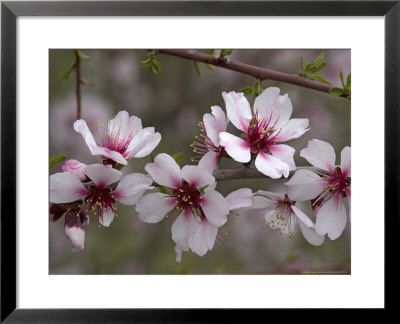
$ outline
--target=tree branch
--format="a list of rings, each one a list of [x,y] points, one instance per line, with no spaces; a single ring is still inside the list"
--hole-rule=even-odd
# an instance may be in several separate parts
[[[249,75],[261,80],[266,80],[266,79],[284,82],[327,93],[328,93],[332,86],[321,82],[311,80],[298,75],[294,75],[263,68],[258,67],[224,58],[225,59],[220,59],[214,56],[191,50],[182,50],[160,49],[158,53],[170,55],[205,63],[242,73]],[[340,97],[347,97],[347,95],[343,95]]]
[[[82,82],[81,79],[81,66],[80,57],[78,53],[78,50],[76,50],[75,53],[75,61],[76,79],[76,91],[77,111],[77,120],[81,119],[81,89],[80,87]]]

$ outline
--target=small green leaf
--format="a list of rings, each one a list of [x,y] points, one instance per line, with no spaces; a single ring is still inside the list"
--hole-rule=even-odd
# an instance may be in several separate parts
[[[321,52],[317,58],[315,61],[314,59],[314,63],[317,65],[319,65],[324,62],[324,52]]]
[[[77,50],[76,52],[79,57],[83,60],[85,61],[89,61],[91,58],[80,50]]]
[[[50,170],[57,164],[65,159],[67,157],[64,155],[56,155],[52,156],[49,160],[49,168]]]
[[[306,69],[308,70],[306,71],[313,73],[319,72],[320,71],[324,69],[326,65],[326,62],[323,62],[323,63],[316,65],[318,64],[314,64]]]
[[[198,188],[198,189],[203,196],[205,193],[205,189],[210,185],[206,185],[200,188]]]
[[[302,71],[302,72],[306,73],[307,71],[307,61],[305,57],[302,57],[301,61]]]
[[[332,87],[329,91],[331,95],[337,96],[341,96],[344,92],[345,91],[341,88],[337,87]]]
[[[242,88],[239,92],[241,92],[246,96],[252,93],[253,93],[253,87],[244,87],[246,88]]]
[[[178,152],[180,153],[176,153],[172,155],[172,157],[179,165],[182,160],[184,156],[184,153],[182,152]]]
[[[351,73],[349,73],[347,77],[347,82],[346,87],[351,88]]]
[[[72,71],[72,68],[71,68],[67,70],[66,70],[61,73],[60,73],[59,77],[61,81],[62,80],[68,81],[70,75]]]
[[[309,78],[313,80],[319,81],[327,84],[330,84],[330,82],[328,81],[323,77],[319,75],[311,75]]]
[[[115,167],[115,169],[120,170],[124,167],[124,166],[125,165],[121,164],[118,163]]]
[[[201,70],[199,65],[197,61],[193,61],[196,73],[200,78],[201,75]]]
[[[231,54],[233,51],[233,49],[222,49],[220,54],[219,58],[222,58],[226,56]]]
[[[159,186],[158,189],[160,193],[168,194],[168,193],[167,189],[163,186]]]
[[[344,72],[340,71],[340,79],[344,89],[346,86],[344,82],[344,78],[343,73]]]
[[[210,70],[214,70],[215,69],[214,66],[206,63],[203,63],[203,64],[206,68]]]

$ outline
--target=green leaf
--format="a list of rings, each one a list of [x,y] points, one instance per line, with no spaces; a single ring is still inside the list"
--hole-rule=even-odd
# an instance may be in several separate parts
[[[72,71],[72,68],[71,68],[67,70],[66,70],[62,72],[61,72],[59,76],[60,80],[63,80],[68,81],[70,75]]]
[[[307,61],[305,57],[302,57],[301,61],[302,71],[302,72],[306,73],[307,71]]]
[[[64,155],[56,155],[52,156],[49,160],[49,168],[50,170],[57,164],[65,159],[67,157]]]
[[[241,92],[246,96],[252,93],[253,93],[253,87],[244,87],[246,88],[242,88],[239,92]]]
[[[345,91],[341,88],[337,87],[332,87],[329,91],[331,95],[337,96],[341,96],[344,92]]]
[[[176,153],[172,155],[173,158],[179,165],[182,160],[184,156],[184,153],[182,152],[178,152],[180,153]]]
[[[350,72],[347,77],[347,82],[346,87],[351,88],[351,72]]]
[[[313,75],[309,76],[310,79],[322,82],[328,84],[330,84],[330,82],[328,81],[323,77],[319,75]]]
[[[77,55],[83,60],[85,61],[89,61],[91,58],[80,50],[76,50]]]
[[[210,185],[206,185],[200,188],[198,188],[198,189],[203,196],[205,193],[205,189]]]
[[[306,71],[313,73],[318,72],[324,69],[326,65],[326,62],[323,62],[323,63],[316,65],[318,64],[314,64],[306,69],[308,70]]]
[[[324,62],[324,52],[321,52],[317,58],[318,59],[314,60],[315,65],[319,65]]]
[[[199,65],[197,61],[193,61],[196,73],[200,78],[201,75],[201,70]]]
[[[160,193],[168,194],[168,193],[167,189],[163,186],[159,186],[158,189]]]
[[[233,49],[222,49],[220,54],[219,58],[222,58],[226,56],[231,54],[233,51]]]
[[[125,165],[121,164],[118,163],[115,167],[115,169],[120,170],[124,167],[124,166]]]
[[[344,82],[344,78],[343,73],[344,72],[340,71],[340,79],[344,89],[346,86]]]
[[[204,66],[210,70],[214,70],[215,69],[214,66],[206,63],[203,63]]]

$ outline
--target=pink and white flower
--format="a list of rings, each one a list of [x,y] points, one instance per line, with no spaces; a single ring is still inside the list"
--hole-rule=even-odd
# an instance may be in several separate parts
[[[307,147],[300,152],[300,156],[304,157],[307,161],[317,168],[321,169],[321,173],[303,169],[297,171],[286,184],[288,188],[288,195],[290,199],[301,201],[312,200],[316,221],[315,227],[318,234],[323,235],[328,234],[329,239],[334,240],[341,235],[346,225],[347,219],[347,212],[343,200],[348,199],[350,204],[351,188],[350,190],[351,178],[351,151],[350,147],[343,148],[341,152],[341,162],[340,166],[335,166],[336,155],[332,146],[329,143],[316,139],[309,141]]]
[[[170,189],[170,193],[151,193],[144,196],[136,205],[136,209],[139,214],[139,219],[148,223],[156,223],[160,221],[170,213],[176,211],[177,215],[172,226],[172,238],[180,251],[188,251],[189,249],[201,256],[213,248],[219,227],[226,223],[229,212],[229,205],[225,199],[221,194],[214,190],[215,179],[210,173],[198,166],[190,165],[186,165],[181,169],[174,159],[167,154],[160,154],[155,157],[154,163],[148,163],[144,168],[157,184]],[[207,191],[203,189],[208,186],[210,187]]]
[[[191,159],[196,162],[209,152],[215,152],[215,154],[212,154],[213,159],[212,163],[217,166],[220,159],[226,153],[220,143],[219,136],[220,133],[226,131],[227,126],[229,122],[225,114],[222,109],[218,106],[211,106],[212,114],[208,113],[204,114],[203,118],[203,122],[198,122],[201,129],[200,139],[197,135],[196,140],[190,145],[193,147],[193,151],[199,155]]]
[[[85,174],[93,183],[86,188],[81,182],[78,177],[68,172],[57,173],[50,176],[50,203],[67,203],[82,200],[88,207],[88,211],[91,211],[98,215],[98,222],[104,226],[108,227],[114,219],[115,211],[115,204],[116,200],[125,205],[135,205],[147,189],[152,189],[152,180],[149,176],[138,173],[133,173],[123,177],[121,171],[114,169],[110,165],[96,164],[86,166]],[[109,186],[119,181],[115,191]]]
[[[101,139],[100,144],[97,144],[85,121],[81,119],[76,121],[74,124],[75,131],[81,134],[85,141],[92,155],[101,155],[103,159],[113,164],[119,163],[125,165],[130,158],[140,158],[149,155],[159,143],[161,139],[161,134],[155,132],[154,127],[142,128],[142,124],[141,119],[135,116],[129,116],[128,112],[124,111],[120,111],[115,117],[108,122],[107,131],[103,132],[101,128],[104,125],[98,121],[99,131],[99,135]]]
[[[292,104],[290,99],[287,94],[280,95],[280,89],[272,87],[263,91],[255,100],[253,114],[250,105],[243,93],[239,93],[231,92],[222,94],[226,105],[227,115],[236,128],[243,132],[240,138],[227,132],[221,132],[219,135],[220,143],[231,157],[235,160],[242,163],[246,163],[251,161],[252,157],[255,157],[255,165],[258,170],[264,174],[274,179],[279,178],[283,175],[284,177],[288,177],[289,171],[295,169],[295,164],[293,158],[295,150],[290,146],[283,144],[276,144],[300,137],[308,130],[309,119],[290,119],[292,112]]]
[[[314,224],[306,214],[299,209],[298,203],[290,199],[286,193],[280,194],[260,190],[255,195],[253,199],[253,204],[251,208],[261,217],[264,218],[267,225],[283,234],[287,235],[292,239],[295,235],[297,224],[298,224],[302,233],[304,238],[312,245],[321,245],[324,240],[324,236],[317,233]]]
[[[70,159],[65,162],[62,167],[62,171],[67,172],[68,172],[77,176],[81,181],[85,181],[87,178],[85,172],[86,167],[87,165],[76,160]]]

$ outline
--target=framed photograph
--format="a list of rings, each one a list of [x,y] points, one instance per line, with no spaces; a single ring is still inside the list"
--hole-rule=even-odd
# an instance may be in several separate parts
[[[233,320],[237,313],[261,312],[278,308],[361,308],[390,309],[394,302],[388,296],[395,280],[389,257],[399,230],[398,194],[400,7],[399,1],[253,1],[222,1],[30,2],[2,1],[1,130],[1,321],[10,322],[192,322]]]

